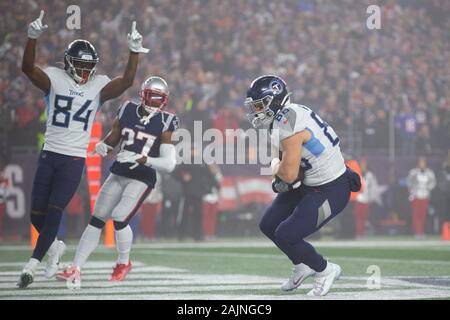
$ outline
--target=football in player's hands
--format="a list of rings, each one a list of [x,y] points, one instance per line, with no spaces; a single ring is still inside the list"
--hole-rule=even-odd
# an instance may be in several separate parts
[[[291,184],[288,183],[282,180],[282,179],[275,175],[273,179],[272,180],[272,190],[276,193],[280,193],[284,192],[291,191],[300,187],[302,182],[303,176],[302,170],[300,168],[298,178]]]

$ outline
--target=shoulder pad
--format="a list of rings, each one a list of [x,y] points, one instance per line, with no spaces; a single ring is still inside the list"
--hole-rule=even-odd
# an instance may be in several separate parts
[[[164,127],[163,131],[176,131],[179,127],[179,119],[177,115],[164,111],[162,112]]]
[[[279,130],[280,141],[293,135],[305,129],[307,125],[303,119],[303,115],[294,107],[289,106],[282,109],[276,116],[274,121],[273,130]]]
[[[137,107],[137,105],[133,102],[128,100],[121,104],[117,112],[117,115],[119,119],[122,117],[125,111],[125,109],[129,106],[133,106]]]

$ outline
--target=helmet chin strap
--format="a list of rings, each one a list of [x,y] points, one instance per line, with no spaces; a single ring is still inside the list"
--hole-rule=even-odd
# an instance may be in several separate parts
[[[292,94],[292,92],[289,92],[284,98],[281,103],[281,108],[284,107],[285,104],[290,102],[290,98]]]
[[[93,74],[94,74],[96,69],[95,66],[91,69],[87,78],[88,79],[85,79],[77,74],[76,68],[67,56],[66,58],[67,62],[69,66],[69,67],[67,71],[77,84],[84,84],[89,81],[89,80]]]
[[[152,117],[156,115],[160,110],[160,108],[146,106],[144,102],[142,102],[141,105],[148,114],[140,119],[140,122],[145,125],[147,125]]]

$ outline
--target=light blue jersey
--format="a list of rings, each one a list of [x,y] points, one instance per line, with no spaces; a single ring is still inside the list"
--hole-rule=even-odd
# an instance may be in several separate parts
[[[311,134],[311,138],[307,143],[303,145],[302,152],[301,166],[304,173],[304,177],[303,184],[310,186],[317,186],[325,184],[334,180],[344,173],[346,169],[345,163],[339,147],[339,139],[333,129],[314,112],[306,106],[289,103],[276,115],[271,132],[271,139],[272,145],[282,151],[281,141],[295,134],[304,130],[308,130]]]

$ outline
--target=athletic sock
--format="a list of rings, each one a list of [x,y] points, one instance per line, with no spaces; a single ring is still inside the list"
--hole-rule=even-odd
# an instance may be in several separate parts
[[[82,268],[86,262],[90,255],[95,249],[98,245],[100,238],[102,229],[100,229],[89,224],[86,228],[82,235],[78,246],[73,263],[73,266],[76,266]]]
[[[133,233],[129,225],[128,225],[124,228],[119,230],[115,230],[116,247],[118,252],[118,258],[117,263],[122,264],[127,264],[129,263],[129,259],[132,243],[133,237]]]
[[[321,276],[325,276],[329,274],[333,269],[332,265],[327,261],[326,262],[326,266],[324,270],[320,272],[315,273],[320,277]]]

